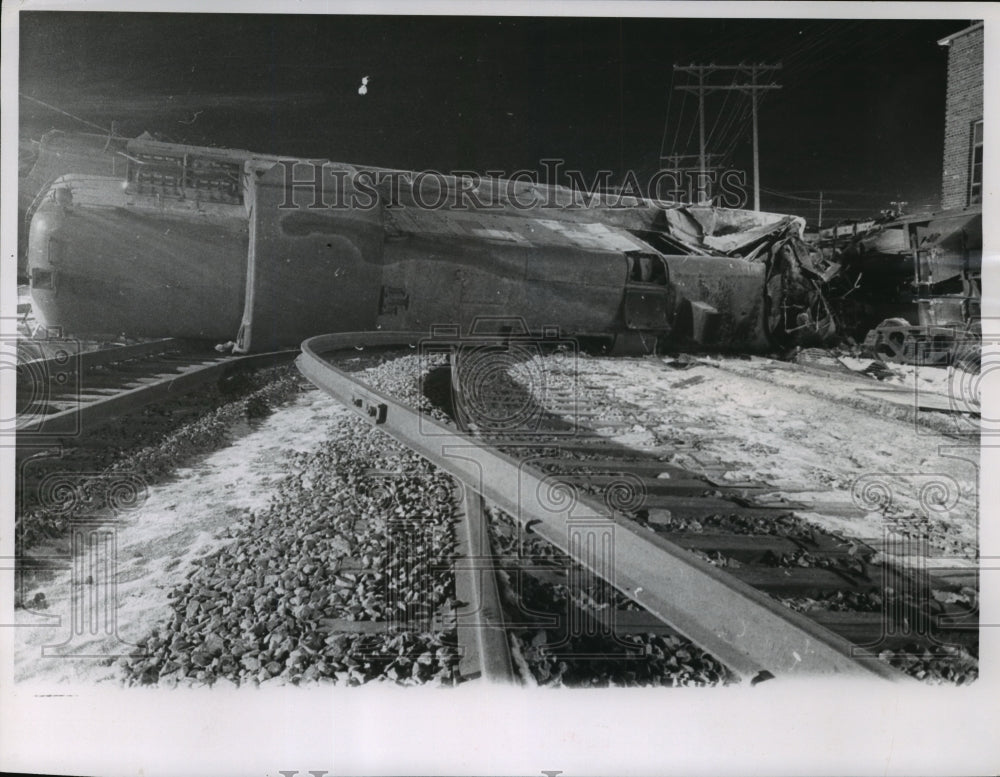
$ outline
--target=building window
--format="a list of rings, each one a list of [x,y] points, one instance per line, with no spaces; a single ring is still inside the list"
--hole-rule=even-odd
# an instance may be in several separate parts
[[[974,122],[972,130],[972,147],[969,194],[969,204],[982,203],[983,148],[983,120]]]

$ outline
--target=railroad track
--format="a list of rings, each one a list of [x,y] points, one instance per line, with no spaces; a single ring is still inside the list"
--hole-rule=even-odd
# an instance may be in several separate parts
[[[461,650],[459,677],[467,680],[480,678],[493,683],[514,683],[517,677],[511,655],[499,586],[495,573],[495,562],[489,535],[485,499],[470,488],[462,488],[462,501],[459,522],[457,526],[458,550],[454,565],[457,607],[455,613],[457,642]]]
[[[18,450],[57,445],[63,440],[80,436],[117,418],[153,403],[173,398],[215,381],[221,381],[241,370],[278,364],[294,359],[295,351],[284,351],[238,356],[221,354],[205,345],[176,339],[161,339],[140,344],[113,347],[75,354],[67,351],[53,357],[22,362],[17,365],[16,432]]]
[[[532,407],[529,430],[510,407],[497,413],[463,372],[462,358],[451,360],[448,419],[378,390],[350,371],[358,368],[358,350],[391,359],[395,349],[415,346],[421,337],[410,333],[381,333],[323,335],[304,342],[297,366],[314,384],[461,482],[472,539],[455,574],[468,567],[475,585],[459,622],[467,653],[477,650],[483,675],[502,680],[511,677],[503,633],[545,622],[545,616],[517,614],[490,592],[498,586],[489,571],[504,567],[486,540],[484,507],[506,517],[517,540],[550,545],[562,576],[526,555],[517,557],[512,570],[523,588],[523,574],[549,585],[584,590],[604,582],[614,590],[600,607],[589,609],[571,601],[564,615],[564,630],[601,635],[624,646],[635,634],[679,633],[723,663],[736,676],[754,681],[773,676],[822,674],[902,680],[909,677],[879,658],[877,654],[944,656],[956,646],[977,647],[976,610],[955,603],[958,591],[977,585],[972,573],[933,574],[896,568],[884,562],[876,548],[825,533],[796,518],[789,503],[769,504],[754,483],[720,483],[589,432],[585,425],[569,429],[559,413]],[[830,605],[807,613],[797,606],[803,599]],[[588,408],[575,408],[585,422]]]

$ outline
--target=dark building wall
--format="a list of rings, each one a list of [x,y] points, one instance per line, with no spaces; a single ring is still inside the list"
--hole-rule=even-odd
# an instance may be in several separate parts
[[[949,46],[942,194],[942,209],[963,207],[976,200],[975,192],[970,199],[970,174],[973,164],[975,124],[983,119],[983,86],[984,80],[983,49],[983,27],[971,27],[945,39],[941,43]]]

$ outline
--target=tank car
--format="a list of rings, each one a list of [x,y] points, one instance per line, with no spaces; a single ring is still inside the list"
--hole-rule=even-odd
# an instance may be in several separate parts
[[[518,180],[445,176],[168,143],[140,137],[98,150],[90,139],[86,169],[59,173],[59,161],[40,153],[47,174],[29,210],[28,271],[37,320],[75,336],[185,337],[232,343],[241,352],[293,347],[306,337],[325,332],[375,330],[429,331],[440,324],[482,333],[482,321],[516,318],[532,332],[558,330],[562,336],[597,338],[621,350],[645,350],[668,344],[757,351],[834,336],[834,323],[822,297],[822,256],[802,241],[801,218],[703,206],[675,206],[609,193],[585,193]]]

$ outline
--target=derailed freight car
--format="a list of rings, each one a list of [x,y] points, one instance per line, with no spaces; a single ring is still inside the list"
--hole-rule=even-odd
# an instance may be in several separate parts
[[[842,329],[863,340],[862,352],[883,360],[929,365],[959,364],[976,369],[981,341],[982,253],[982,209],[978,204],[961,209],[893,217],[872,223],[839,241],[834,230],[826,233],[825,247],[841,269],[839,285],[852,293],[838,294],[830,288]]]
[[[523,181],[461,178],[158,142],[147,138],[109,142],[99,152],[90,137],[92,155],[106,155],[105,175],[89,170],[57,176],[40,187],[29,209],[28,271],[37,320],[76,336],[182,337],[234,342],[238,352],[292,346],[317,333],[381,329],[423,331],[446,324],[468,333],[477,321],[517,318],[534,333],[557,328],[562,335],[600,338],[621,350],[651,350],[657,343],[758,351],[835,337],[835,322],[821,289],[833,268],[802,240],[801,218],[706,207],[678,207],[612,194],[590,194]],[[48,173],[59,168],[42,146],[39,159]],[[60,138],[63,154],[73,138]]]

